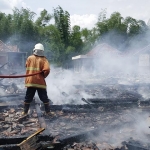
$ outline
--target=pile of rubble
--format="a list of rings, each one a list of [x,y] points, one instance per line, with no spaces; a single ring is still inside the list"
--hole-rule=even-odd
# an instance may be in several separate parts
[[[139,102],[142,98],[140,94],[138,94],[137,87],[130,86],[126,88],[117,85],[107,86],[84,87],[79,87],[75,94],[79,95],[84,92],[92,97],[88,99],[82,99],[86,103],[80,107],[80,105],[57,105],[52,105],[51,109],[54,113],[54,115],[50,117],[44,116],[42,106],[37,102],[35,102],[33,107],[27,116],[22,116],[21,114],[23,107],[19,105],[18,101],[23,102],[23,97],[19,97],[23,92],[19,91],[15,84],[10,84],[7,88],[3,87],[7,93],[2,98],[10,96],[11,100],[14,95],[15,102],[13,99],[14,105],[7,105],[8,101],[5,102],[5,107],[0,104],[0,139],[7,137],[14,138],[23,136],[27,137],[33,134],[44,124],[45,126],[45,130],[42,135],[45,139],[40,139],[41,145],[43,150],[48,149],[59,150],[101,150],[99,149],[106,150],[104,149],[113,150],[125,150],[130,149],[131,146],[136,147],[133,143],[127,143],[132,136],[136,141],[139,140],[142,144],[141,137],[138,132],[139,128],[135,125],[143,123],[146,129],[140,132],[146,137],[149,137],[148,129],[149,125],[147,122],[148,114],[149,113],[148,109],[143,111],[143,108],[139,107]],[[129,102],[127,103],[133,108],[125,107],[125,102]],[[110,107],[109,103],[120,107]],[[101,103],[106,102],[109,109]],[[64,92],[62,94],[67,98],[68,94]],[[140,144],[141,147],[146,149],[145,145]],[[122,144],[123,141],[126,141],[126,143]],[[46,139],[47,135],[49,137]],[[55,138],[57,140],[54,142]],[[140,116],[140,120],[138,119]],[[144,103],[145,106],[145,100]]]
[[[29,135],[35,132],[39,127],[40,126],[38,120],[37,115],[35,111],[33,111],[30,117],[28,116],[22,116],[21,114],[23,110],[24,109],[20,107],[16,108],[9,108],[9,107],[2,110],[1,109],[0,116],[0,137],[9,137],[16,136]]]
[[[101,143],[95,142],[89,140],[89,141],[82,142],[78,143],[74,143],[71,145],[69,145],[69,144],[62,149],[63,150],[128,150],[128,148],[124,145],[123,145],[119,147],[114,147],[111,145],[105,142]]]
[[[142,110],[141,108],[131,109],[123,109],[123,108],[115,110],[102,110],[100,106],[100,108],[92,109],[90,108],[88,112],[82,110],[87,109],[89,107],[81,108],[75,108],[79,111],[73,112],[73,107],[78,107],[73,105],[69,113],[61,109],[67,106],[62,107],[62,106],[57,109],[57,106],[50,106],[55,114],[49,117],[45,116],[41,116],[44,120],[46,124],[45,131],[42,136],[44,137],[48,136],[44,144],[44,138],[42,138],[41,144],[43,148],[41,149],[45,150],[50,148],[54,150],[56,149],[65,150],[71,150],[75,149],[82,150],[98,150],[102,149],[103,150],[107,149],[112,150],[112,149],[117,150],[130,149],[127,147],[128,145],[132,146],[135,144],[122,144],[123,141],[129,141],[131,137],[142,142],[141,139],[142,133],[146,137],[150,136],[148,130],[149,123],[147,119],[149,120],[148,115],[148,111]],[[37,114],[37,109],[31,109],[28,116],[22,117],[21,114],[23,108],[16,105],[16,107],[1,107],[0,118],[0,135],[1,139],[5,137],[15,138],[24,135],[27,137],[36,132],[41,126],[42,122],[39,121],[39,115],[43,114],[39,112]],[[136,126],[138,123],[139,127],[141,123],[146,125],[143,127],[148,128],[143,131],[141,131],[140,136],[138,131],[141,127],[137,128]],[[42,112],[42,108],[38,111]],[[144,142],[148,142],[148,139]]]

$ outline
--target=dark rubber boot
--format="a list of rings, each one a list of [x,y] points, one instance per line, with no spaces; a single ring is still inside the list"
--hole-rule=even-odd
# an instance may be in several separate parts
[[[55,113],[50,111],[50,106],[49,101],[48,103],[44,103],[45,111],[45,115],[51,117],[53,117],[57,115]]]
[[[24,103],[24,109],[23,113],[26,114],[27,114],[30,106],[30,103]]]
[[[51,112],[50,111],[50,107],[49,102],[48,103],[44,103],[45,111],[47,113]]]

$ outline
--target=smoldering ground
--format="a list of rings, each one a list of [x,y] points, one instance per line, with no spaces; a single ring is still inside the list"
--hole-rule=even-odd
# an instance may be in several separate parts
[[[87,98],[95,98],[95,96],[91,96],[90,92],[85,92],[86,90],[87,85],[118,85],[134,85],[132,86],[139,84],[148,83],[149,78],[146,78],[144,81],[141,77],[141,75],[138,70],[138,61],[133,57],[127,56],[123,56],[119,54],[109,53],[110,54],[103,52],[103,54],[95,58],[88,64],[81,66],[81,70],[78,73],[73,70],[59,68],[55,68],[51,65],[51,71],[50,75],[46,78],[48,95],[50,99],[55,103],[53,104],[64,104],[69,103],[84,104],[81,100],[82,97]],[[145,96],[149,97],[147,91],[147,95],[146,91],[139,88],[138,93],[144,96]],[[104,94],[100,91],[99,94],[97,98],[105,98]],[[142,71],[143,75],[147,73],[143,72]],[[91,67],[93,69],[88,69]]]
[[[119,111],[119,113],[118,118],[112,121],[109,125],[107,124],[104,125],[99,127],[99,130],[96,135],[90,134],[87,138],[98,143],[101,143],[101,147],[104,144],[108,145],[114,148],[123,146],[123,142],[128,142],[134,140],[136,145],[136,142],[142,144],[140,145],[145,145],[149,143],[148,137],[150,133],[150,131],[149,127],[150,123],[149,112],[143,112],[139,109],[133,109],[131,110],[125,110]],[[112,117],[110,116],[112,115],[108,116],[106,117]]]

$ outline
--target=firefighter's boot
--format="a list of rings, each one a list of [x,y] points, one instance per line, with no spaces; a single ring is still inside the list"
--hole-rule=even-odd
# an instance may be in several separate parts
[[[48,103],[44,103],[45,113],[49,113],[50,111],[50,106],[49,101]]]
[[[50,111],[50,105],[48,101],[48,103],[44,103],[45,111],[45,115],[48,116],[53,116],[55,114]]]
[[[27,115],[28,114],[29,106],[30,108],[30,103],[24,103],[24,109],[22,113],[22,115]]]

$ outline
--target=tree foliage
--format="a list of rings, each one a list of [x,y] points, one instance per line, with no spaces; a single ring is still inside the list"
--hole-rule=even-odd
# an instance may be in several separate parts
[[[70,28],[70,14],[66,11],[64,11],[59,5],[55,10],[54,8],[54,13],[55,25],[56,27],[59,31],[60,32],[62,41],[65,45],[66,48],[69,44]]]
[[[150,42],[149,36],[150,32],[150,20],[147,25],[143,20],[137,20],[129,16],[124,19],[119,12],[115,12],[111,14],[109,18],[107,18],[107,10],[105,9],[100,11],[97,22],[94,28],[90,29],[82,28],[78,25],[71,27],[70,16],[69,12],[65,11],[59,6],[56,8],[54,8],[51,14],[46,10],[42,10],[39,16],[35,19],[36,14],[29,9],[23,8],[20,9],[16,8],[13,9],[13,13],[8,15],[0,11],[0,38],[3,42],[18,46],[21,51],[26,52],[30,55],[35,44],[39,42],[44,44],[47,57],[50,61],[56,62],[58,64],[63,65],[75,55],[85,54],[95,46],[96,44],[105,42],[113,46],[122,51],[129,48],[129,47],[133,46],[133,42],[137,41],[135,47],[145,46],[149,44]]]
[[[39,16],[35,23],[37,26],[45,26],[49,23],[52,18],[52,15],[47,12],[48,11],[44,9],[42,12],[41,10],[40,17]]]

